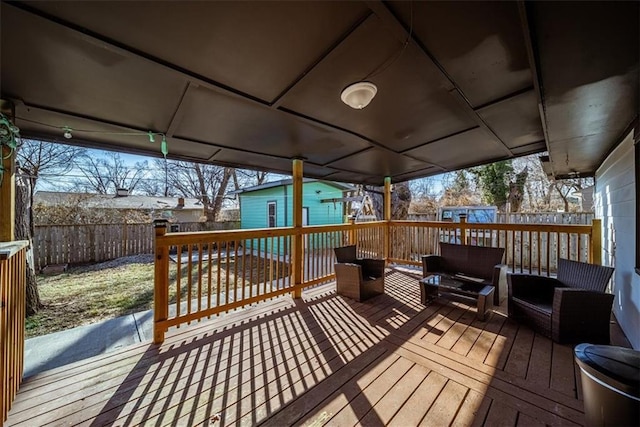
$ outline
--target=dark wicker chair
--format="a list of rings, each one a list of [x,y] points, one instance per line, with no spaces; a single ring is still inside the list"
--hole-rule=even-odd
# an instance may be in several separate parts
[[[574,343],[583,342],[609,344],[610,319],[614,295],[604,292],[613,272],[613,268],[563,259],[559,259],[557,278],[523,274],[508,274],[508,311],[510,317],[527,324],[537,331],[559,343]]]
[[[363,301],[374,296],[384,293],[384,277],[385,261],[376,259],[357,258],[356,249],[356,245],[334,248],[337,261],[335,266],[337,294],[345,296],[359,301]]]

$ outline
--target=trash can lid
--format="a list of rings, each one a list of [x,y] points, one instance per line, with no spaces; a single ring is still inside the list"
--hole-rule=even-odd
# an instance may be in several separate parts
[[[581,368],[603,382],[637,398],[640,397],[640,351],[616,346],[584,344],[579,344],[575,349],[575,356],[578,363]]]

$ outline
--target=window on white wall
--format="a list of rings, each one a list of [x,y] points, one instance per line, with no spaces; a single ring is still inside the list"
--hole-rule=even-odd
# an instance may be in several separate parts
[[[276,227],[277,225],[277,215],[276,202],[272,201],[267,203],[267,212],[268,222],[267,224],[269,228]]]

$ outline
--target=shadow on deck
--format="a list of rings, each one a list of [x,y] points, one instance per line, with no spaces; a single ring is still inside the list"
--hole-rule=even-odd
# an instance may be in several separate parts
[[[6,425],[213,425],[325,425],[448,425],[582,425],[584,420],[578,373],[570,346],[558,345],[496,312],[485,322],[476,320],[475,308],[451,302],[420,305],[417,280],[405,272],[389,271],[386,280],[386,294],[361,303],[334,295],[335,285],[320,286],[305,292],[302,301],[283,297],[170,333],[162,347],[141,344],[33,376],[23,383]]]

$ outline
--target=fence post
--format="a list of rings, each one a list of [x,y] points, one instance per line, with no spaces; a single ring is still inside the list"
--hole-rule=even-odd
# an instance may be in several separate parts
[[[592,219],[591,242],[591,251],[590,255],[592,264],[602,265],[602,219]]]
[[[464,245],[468,243],[466,243],[466,239],[467,233],[466,228],[463,228],[467,222],[467,215],[465,214],[460,214],[459,217],[460,218],[461,230],[460,228],[461,234],[460,238],[461,240],[461,244]]]
[[[154,262],[155,266],[154,279],[154,344],[162,344],[164,340],[164,335],[167,329],[161,322],[167,321],[168,315],[168,285],[169,263],[169,247],[164,244],[158,244],[158,238],[164,236],[167,230],[167,220],[154,220],[155,236],[155,257]]]

